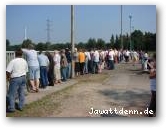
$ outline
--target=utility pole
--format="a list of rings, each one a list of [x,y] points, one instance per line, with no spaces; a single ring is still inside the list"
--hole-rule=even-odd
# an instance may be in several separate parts
[[[123,36],[122,29],[123,27],[122,24],[123,26],[122,22],[123,18],[122,20],[122,9],[123,9],[121,4],[121,47],[123,50]]]
[[[133,16],[129,15],[130,21],[130,52],[131,50],[131,46],[132,48],[131,43],[131,21],[132,17]]]
[[[75,63],[73,59],[74,51],[75,46],[74,45],[74,5],[71,5],[71,49],[72,63],[71,70],[72,74],[72,78],[76,77],[75,76],[75,71],[74,66],[75,68]]]

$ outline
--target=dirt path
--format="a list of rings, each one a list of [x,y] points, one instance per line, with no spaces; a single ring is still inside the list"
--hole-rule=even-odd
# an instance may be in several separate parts
[[[41,88],[39,93],[29,93],[26,97],[26,104],[27,104],[22,112],[18,111],[12,114],[7,113],[6,117],[67,117],[118,117],[116,116],[124,117],[122,116],[129,117],[142,117],[146,116],[144,113],[150,100],[150,91],[148,74],[141,71],[141,65],[139,64],[132,66],[132,64],[127,64],[116,64],[115,70],[103,70],[103,72],[99,74],[89,74],[77,77],[59,85],[56,85],[52,87],[48,87],[46,90]]]
[[[54,110],[54,112],[47,117],[102,117],[123,116],[132,117],[145,116],[143,112],[147,107],[148,102],[149,104],[150,96],[149,83],[148,74],[140,71],[142,65],[137,64],[136,66],[132,66],[132,64],[117,64],[115,70],[105,70],[100,74],[90,74],[82,76],[77,78],[78,83],[69,90],[63,94],[59,97],[55,98],[54,102],[59,102],[60,104],[58,108]],[[131,113],[135,111],[137,113]],[[93,109],[93,114],[92,112]]]

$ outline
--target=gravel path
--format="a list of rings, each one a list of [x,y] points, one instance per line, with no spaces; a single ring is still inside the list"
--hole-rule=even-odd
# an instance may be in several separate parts
[[[26,101],[30,103],[39,99],[45,96],[54,92],[61,90],[72,85],[74,86],[66,92],[60,96],[55,98],[54,102],[61,102],[58,108],[54,110],[54,112],[47,117],[112,117],[116,116],[125,117],[140,117],[147,116],[143,113],[147,108],[147,104],[149,103],[150,97],[149,79],[147,73],[140,71],[142,65],[138,64],[134,66],[131,64],[117,64],[115,70],[105,70],[100,74],[90,74],[82,76],[72,79],[65,83],[51,87],[45,90],[42,90],[38,93],[32,93],[28,94]],[[93,109],[93,114],[92,112]]]

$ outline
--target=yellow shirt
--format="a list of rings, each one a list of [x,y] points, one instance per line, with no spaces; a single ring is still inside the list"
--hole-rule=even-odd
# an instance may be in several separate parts
[[[85,54],[83,52],[79,52],[79,62],[81,63],[85,62]]]

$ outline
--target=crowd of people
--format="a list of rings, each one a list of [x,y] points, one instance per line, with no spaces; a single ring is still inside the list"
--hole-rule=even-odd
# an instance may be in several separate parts
[[[26,78],[28,79],[30,88],[30,92],[34,93],[38,93],[40,88],[45,89],[49,86],[53,86],[60,83],[65,82],[72,77],[71,71],[72,65],[72,59],[74,63],[74,69],[76,77],[82,75],[91,73],[92,74],[96,74],[101,73],[103,69],[114,70],[115,68],[115,64],[123,62],[127,63],[133,61],[133,67],[137,63],[142,63],[142,70],[148,70],[149,65],[147,52],[140,52],[125,50],[117,50],[111,48],[107,50],[99,50],[95,49],[91,50],[79,49],[75,48],[72,56],[70,49],[66,48],[59,51],[55,50],[51,53],[47,51],[45,52],[41,51],[37,52],[31,43],[27,48],[23,48],[15,52],[16,58],[12,60],[8,65],[6,70],[7,78],[10,82],[8,94],[8,98],[9,104],[8,109],[11,113],[15,111],[15,106],[14,106],[16,94],[18,91],[19,104],[17,109],[22,110],[25,102],[24,89],[26,85]],[[25,59],[21,58],[24,53]],[[28,71],[28,77],[25,76]]]

